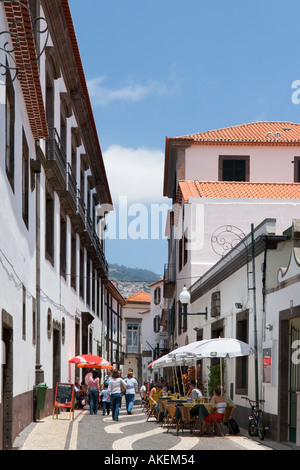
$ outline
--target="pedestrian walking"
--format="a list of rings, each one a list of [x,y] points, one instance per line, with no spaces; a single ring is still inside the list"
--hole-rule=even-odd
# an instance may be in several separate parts
[[[140,389],[140,396],[143,403],[145,401],[145,397],[147,392],[147,387],[146,389],[147,383],[148,382],[144,382]]]
[[[112,414],[112,419],[116,421],[118,421],[120,405],[121,404],[122,392],[122,388],[123,386],[125,391],[126,389],[126,384],[124,380],[120,377],[119,378],[119,374],[118,370],[114,369],[112,375],[112,377],[110,381],[108,386],[108,390],[110,394]]]
[[[88,385],[88,392],[90,408],[90,414],[97,414],[98,408],[98,399],[100,388],[98,373],[97,371],[93,371],[92,375],[93,376],[89,378]]]
[[[127,374],[127,378],[125,380],[126,384],[126,388],[125,397],[127,414],[131,415],[132,413],[132,409],[134,404],[135,398],[135,394],[138,388],[138,384],[136,380],[133,375],[133,370],[129,369]]]
[[[110,413],[110,395],[108,389],[108,383],[104,383],[104,389],[100,392],[100,396],[102,399],[103,414],[104,416],[106,411],[108,416]]]

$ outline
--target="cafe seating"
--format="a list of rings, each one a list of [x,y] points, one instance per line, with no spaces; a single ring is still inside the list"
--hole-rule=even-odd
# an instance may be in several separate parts
[[[221,427],[225,425],[228,426],[230,430],[230,426],[229,421],[231,415],[234,408],[229,406],[227,406],[225,410],[225,412],[222,418],[216,418],[214,414],[211,416],[213,416],[213,420],[212,422],[214,426],[214,430],[216,433],[217,429],[221,434],[223,438],[224,436],[224,434]]]
[[[191,408],[190,408],[183,406],[178,406],[181,416],[178,421],[177,424],[177,435],[178,435],[181,428],[183,434],[183,431],[186,426],[190,431],[193,436],[196,427],[197,421],[197,416],[192,416],[191,413]]]
[[[177,426],[177,418],[175,417],[176,409],[176,403],[172,403],[168,402],[167,405],[166,412],[166,416],[165,423],[167,426],[168,427],[167,432],[169,432],[170,428],[175,425]]]
[[[147,411],[147,421],[148,421],[150,417],[156,417],[157,413],[157,404],[151,404],[151,402]]]
[[[158,410],[156,418],[158,423],[160,422],[163,427],[164,422],[165,422],[164,418],[165,418],[166,411],[166,407],[167,403],[166,399],[162,399],[160,400],[159,401],[159,410]]]
[[[142,403],[142,411],[143,411],[147,412],[149,408],[149,393],[145,393],[147,394],[144,394],[144,399]]]

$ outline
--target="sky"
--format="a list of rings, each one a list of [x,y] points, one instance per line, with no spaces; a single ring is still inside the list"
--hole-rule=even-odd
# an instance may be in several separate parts
[[[172,202],[163,196],[164,153],[166,137],[173,137],[255,121],[285,121],[300,122],[300,72],[300,0],[212,0],[208,1],[198,0],[69,0],[72,15],[93,109],[105,166],[115,209],[108,219],[106,254],[107,262],[148,269],[162,275],[168,252],[164,229],[166,211]],[[122,222],[127,223],[126,231]]]

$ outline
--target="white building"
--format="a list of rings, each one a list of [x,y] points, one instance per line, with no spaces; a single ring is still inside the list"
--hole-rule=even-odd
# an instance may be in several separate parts
[[[1,37],[0,61],[1,67],[0,100],[0,141],[2,158],[0,164],[0,197],[2,201],[0,243],[0,323],[1,354],[0,397],[0,448],[10,448],[16,435],[33,420],[33,395],[35,384],[46,383],[48,388],[44,413],[51,413],[56,382],[75,381],[75,366],[69,367],[68,360],[79,353],[109,354],[107,359],[113,362],[117,359],[116,351],[121,352],[121,324],[123,300],[108,282],[108,273],[104,242],[98,239],[105,222],[99,224],[98,211],[102,204],[107,208],[112,202],[70,11],[67,0],[27,1],[21,2],[0,2],[0,25]],[[17,19],[12,35],[9,30]],[[38,16],[45,20],[34,21]]]
[[[148,381],[149,377],[155,382],[160,379],[159,372],[163,372],[156,369],[148,368],[149,364],[154,360],[170,351],[170,346],[169,337],[167,329],[168,314],[166,301],[163,296],[163,280],[159,280],[150,285],[149,284],[151,298],[150,309],[146,319],[144,315],[143,326],[143,380]]]
[[[150,312],[150,303],[151,297],[149,293],[141,291],[127,297],[125,306],[123,307],[122,344],[124,355],[124,363],[122,369],[123,376],[126,376],[129,368],[133,368],[132,369],[140,387],[144,381],[143,368],[144,336],[145,324],[147,324]]]
[[[299,220],[294,220],[292,229],[287,230],[281,235],[274,235],[276,231],[276,219],[267,219],[253,230],[253,244],[250,234],[246,237],[198,280],[190,287],[191,299],[189,312],[199,312],[207,309],[208,319],[198,319],[198,339],[222,337],[236,338],[249,344],[254,350],[257,341],[258,381],[255,376],[255,354],[248,357],[233,359],[226,359],[225,380],[225,389],[237,405],[235,416],[241,427],[247,427],[248,413],[248,405],[242,397],[256,398],[256,387],[258,387],[259,399],[264,399],[265,425],[269,428],[267,437],[280,441],[300,442],[300,431],[297,422],[297,398],[300,392],[299,375],[299,328],[300,324],[299,291],[299,262],[298,255],[299,233]],[[207,378],[207,366],[211,364],[209,359],[198,361],[201,366],[201,381],[203,387]],[[256,255],[253,263],[252,252]]]
[[[288,356],[287,338],[290,330],[297,336],[299,328],[298,320],[291,326],[289,313],[298,311],[290,306],[299,304],[286,288],[290,283],[283,281],[278,286],[277,271],[282,266],[287,267],[289,241],[282,234],[291,225],[291,221],[299,217],[300,176],[299,167],[300,125],[289,122],[255,122],[166,140],[164,186],[164,195],[172,199],[174,206],[169,215],[167,230],[169,241],[168,264],[165,268],[164,294],[168,301],[168,329],[172,344],[184,345],[196,340],[225,336],[243,339],[253,345],[253,308],[249,286],[250,275],[247,269],[247,252],[235,257],[234,248],[237,244],[241,247],[252,226],[256,228],[256,257],[259,354],[260,376],[260,398],[268,397],[266,404],[266,413],[273,437],[280,440],[295,439],[295,410],[296,390],[300,389],[296,382],[293,396],[288,394],[287,383],[291,368],[291,360]],[[246,420],[246,402],[241,400],[242,394],[254,398],[253,358],[249,357],[247,365],[245,358],[228,365],[226,380],[227,390],[237,402],[239,415]],[[185,284],[190,289],[191,295],[190,313],[208,313],[208,317],[191,315],[184,320],[179,296]],[[263,383],[263,353],[266,366],[271,347],[273,369],[277,371],[270,384]],[[281,328],[273,325],[271,330],[265,329],[265,325],[274,323],[268,316],[273,317],[276,303],[283,306],[278,315],[282,315]],[[261,273],[266,261],[264,256],[268,256],[268,271]],[[279,296],[272,307],[268,309],[273,296]],[[292,429],[293,437],[287,436],[287,429]],[[276,347],[285,357],[284,362],[277,352]],[[235,304],[242,304],[242,311],[237,310]],[[282,352],[276,341],[284,344]],[[276,339],[276,328],[281,331]],[[277,369],[282,363],[282,374]],[[202,361],[202,374],[206,364]],[[291,298],[285,299],[284,291]],[[267,219],[267,225],[260,223]],[[203,373],[203,386],[206,379]],[[275,385],[278,379],[279,389]]]
[[[220,243],[220,234],[225,230],[227,238],[230,230],[234,235],[229,242],[235,244],[234,236],[239,239],[249,232],[251,224],[258,225],[264,218],[276,218],[278,234],[282,232],[299,213],[299,167],[300,125],[288,122],[257,122],[180,137],[167,138],[165,154],[164,195],[172,199],[174,208],[170,213],[166,232],[169,240],[168,264],[165,268],[164,296],[169,299],[170,325],[169,331],[173,338],[173,344],[184,345],[194,334],[194,324],[188,320],[190,326],[178,324],[178,313],[180,308],[179,295],[184,285],[188,287],[216,263],[226,250],[226,245]]]

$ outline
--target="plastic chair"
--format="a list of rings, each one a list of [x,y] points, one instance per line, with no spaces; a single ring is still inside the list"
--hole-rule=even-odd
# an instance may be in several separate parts
[[[191,434],[193,435],[196,427],[197,421],[197,417],[195,416],[191,416],[191,412],[190,414],[191,409],[182,405],[183,406],[179,406],[179,408],[181,415],[180,419],[178,420],[177,427],[177,435],[179,434],[179,430],[181,429],[183,434],[183,430],[185,426],[186,425],[189,430],[190,429]]]

